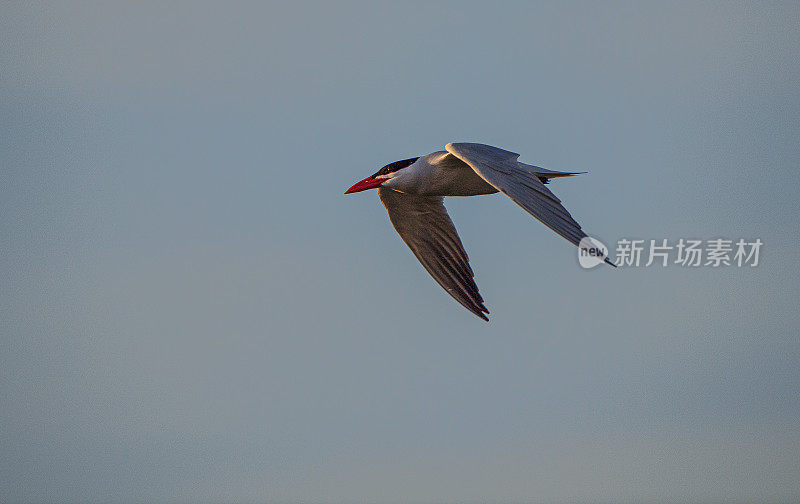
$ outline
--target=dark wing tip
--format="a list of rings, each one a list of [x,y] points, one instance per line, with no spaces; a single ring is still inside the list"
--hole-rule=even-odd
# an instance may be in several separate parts
[[[489,311],[482,302],[477,303],[477,309],[472,308],[470,309],[475,315],[488,322],[489,322],[489,317],[488,319],[487,314],[491,313]]]

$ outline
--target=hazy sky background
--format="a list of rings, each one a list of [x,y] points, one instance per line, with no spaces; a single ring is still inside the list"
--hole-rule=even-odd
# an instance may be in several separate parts
[[[557,3],[264,4],[16,2],[0,9],[0,502],[375,502],[795,502],[800,499],[800,347],[798,218],[800,149],[800,8],[798,3]],[[557,170],[591,172],[551,186],[587,231],[612,245],[620,238],[760,238],[764,243],[758,268],[578,268],[576,250],[501,195],[447,200],[493,320],[487,324],[470,314],[435,285],[392,229],[374,191],[344,197],[344,189],[389,162],[438,150],[448,141],[479,141],[522,153],[522,160]]]

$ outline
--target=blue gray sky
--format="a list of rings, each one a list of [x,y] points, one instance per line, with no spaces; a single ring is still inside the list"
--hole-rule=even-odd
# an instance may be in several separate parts
[[[798,218],[800,146],[800,10],[797,3],[336,3],[15,3],[0,6],[0,454],[0,502],[500,503],[601,502],[796,502],[800,497]],[[344,197],[345,188],[389,162],[438,150],[449,141],[479,141],[522,153],[522,161],[557,170],[591,172],[551,186],[587,231],[612,245],[620,238],[760,238],[764,244],[757,268],[578,268],[576,250],[501,195],[447,201],[493,318],[488,324],[469,314],[434,284],[394,232],[373,191]]]

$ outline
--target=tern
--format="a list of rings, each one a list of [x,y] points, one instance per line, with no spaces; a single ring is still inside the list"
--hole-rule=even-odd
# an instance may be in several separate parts
[[[488,313],[475,281],[469,260],[454,226],[443,204],[444,196],[471,196],[503,193],[534,217],[576,246],[587,236],[554,194],[545,186],[550,179],[571,176],[587,172],[558,172],[518,162],[519,154],[487,145],[474,143],[448,143],[443,151],[391,163],[347,189],[346,194],[377,188],[378,195],[388,212],[389,218],[397,232],[429,274],[456,300],[475,315],[488,321]],[[607,264],[615,266],[607,257],[602,257]]]

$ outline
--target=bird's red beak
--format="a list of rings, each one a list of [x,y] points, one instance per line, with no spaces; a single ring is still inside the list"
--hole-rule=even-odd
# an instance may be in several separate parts
[[[385,178],[374,178],[372,175],[356,183],[346,190],[344,194],[347,194],[366,190],[379,187],[389,179]]]

